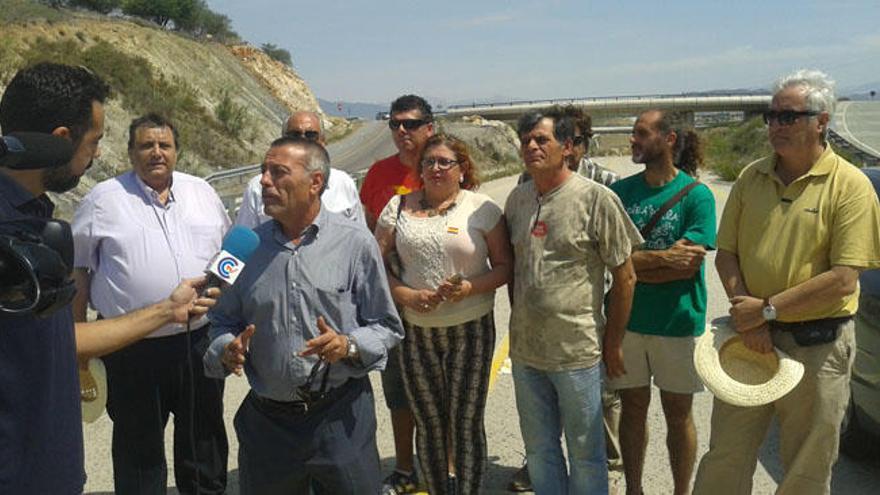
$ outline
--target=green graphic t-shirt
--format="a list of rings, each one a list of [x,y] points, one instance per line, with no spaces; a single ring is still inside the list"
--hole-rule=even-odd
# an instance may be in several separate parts
[[[690,279],[657,284],[637,283],[630,320],[627,328],[638,333],[667,336],[697,336],[703,333],[705,326],[707,299],[704,262],[696,276]],[[708,186],[700,185],[693,189],[673,207],[666,212],[647,237],[641,249],[661,250],[667,249],[680,239],[685,239],[711,250],[715,249],[716,234],[715,199]],[[643,172],[614,183],[610,187],[620,198],[627,212],[637,228],[642,229],[666,201],[695,179],[680,171],[674,180],[660,187],[651,187],[644,181]]]

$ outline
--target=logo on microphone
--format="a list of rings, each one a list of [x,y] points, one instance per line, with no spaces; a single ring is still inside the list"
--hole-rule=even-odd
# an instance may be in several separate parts
[[[234,274],[239,271],[241,267],[241,263],[236,258],[232,257],[225,257],[218,260],[217,270],[218,274],[224,279],[229,279]]]

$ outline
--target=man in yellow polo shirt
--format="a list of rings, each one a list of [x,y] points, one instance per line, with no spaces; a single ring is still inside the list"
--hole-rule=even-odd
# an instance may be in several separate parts
[[[858,169],[833,152],[826,140],[835,101],[833,82],[820,71],[802,70],[781,79],[777,84],[769,111],[763,114],[775,155],[748,165],[734,185],[723,214],[717,240],[716,267],[730,300],[734,326],[750,349],[769,353],[774,345],[805,365],[805,376],[793,391],[770,405],[748,408],[736,407],[714,399],[710,448],[699,466],[694,493],[750,494],[758,452],[774,414],[780,423],[780,450],[784,472],[777,494],[829,494],[832,467],[837,458],[839,429],[849,395],[849,381],[855,350],[853,316],[858,308],[858,274],[864,269],[880,267],[880,206],[869,180]]]

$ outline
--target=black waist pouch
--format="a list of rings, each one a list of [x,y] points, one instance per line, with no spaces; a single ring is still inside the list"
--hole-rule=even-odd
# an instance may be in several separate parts
[[[841,326],[849,321],[853,318],[848,316],[846,317],[828,318],[824,319],[799,322],[771,322],[771,328],[791,333],[796,343],[802,347],[808,347],[830,343],[835,341],[839,335]]]

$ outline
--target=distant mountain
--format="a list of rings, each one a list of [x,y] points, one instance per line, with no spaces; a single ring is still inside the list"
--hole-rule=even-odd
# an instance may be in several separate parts
[[[845,88],[840,91],[840,95],[848,97],[853,100],[868,100],[872,99],[870,93],[871,91],[875,91],[874,100],[880,101],[880,81],[874,81],[876,82],[867,83]]]

